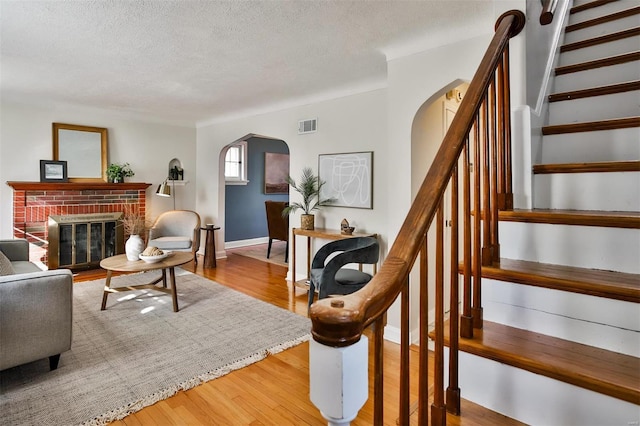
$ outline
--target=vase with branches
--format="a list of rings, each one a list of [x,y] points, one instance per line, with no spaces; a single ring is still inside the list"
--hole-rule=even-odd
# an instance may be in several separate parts
[[[131,168],[129,163],[117,164],[119,163],[112,163],[107,166],[106,173],[108,182],[115,183],[120,183],[124,182],[124,177],[131,177],[135,175],[135,174]]]
[[[137,261],[139,258],[139,254],[145,249],[145,243],[144,239],[149,224],[144,215],[142,215],[137,207],[129,205],[124,205],[123,210],[123,217],[120,219],[120,223],[123,227],[124,234],[129,236],[125,244],[125,251],[128,261]]]
[[[335,202],[335,198],[330,198],[322,199],[320,193],[321,189],[325,183],[319,177],[314,174],[313,170],[309,167],[303,168],[301,179],[297,182],[290,176],[287,177],[287,181],[293,188],[297,192],[302,196],[302,202],[296,202],[290,203],[283,211],[283,216],[288,215],[298,210],[302,210],[301,221],[301,229],[314,230],[315,216],[311,213],[316,210],[321,206]]]

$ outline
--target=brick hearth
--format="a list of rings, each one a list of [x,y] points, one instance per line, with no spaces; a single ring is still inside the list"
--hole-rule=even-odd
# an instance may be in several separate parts
[[[67,215],[101,213],[115,213],[124,211],[125,206],[136,208],[143,216],[146,212],[146,188],[151,184],[143,183],[128,183],[112,184],[100,182],[86,183],[75,182],[71,183],[7,182],[13,189],[13,233],[15,238],[25,238],[33,244],[41,248],[30,253],[31,260],[47,264],[47,257],[48,237],[47,222],[50,215]]]

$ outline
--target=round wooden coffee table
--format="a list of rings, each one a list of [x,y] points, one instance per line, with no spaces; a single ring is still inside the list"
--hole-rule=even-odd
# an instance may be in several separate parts
[[[173,312],[178,312],[177,293],[175,279],[175,267],[185,264],[192,260],[193,256],[191,252],[172,252],[164,259],[155,263],[148,263],[141,260],[133,261],[129,261],[125,254],[117,255],[103,259],[100,263],[101,268],[107,270],[107,276],[103,294],[101,310],[106,310],[107,296],[111,293],[115,293],[129,291],[139,289],[151,289],[172,295],[173,307]],[[110,287],[111,279],[113,271],[124,272],[143,272],[157,270],[162,270],[161,277],[148,284],[134,285],[115,288]],[[168,268],[170,279],[170,290],[167,286],[166,272]],[[162,281],[163,286],[161,287],[155,285]]]

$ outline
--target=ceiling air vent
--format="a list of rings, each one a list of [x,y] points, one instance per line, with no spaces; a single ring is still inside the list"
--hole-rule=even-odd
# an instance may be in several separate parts
[[[305,120],[302,120],[298,122],[298,134],[304,134],[316,132],[317,128],[317,119],[309,119]]]

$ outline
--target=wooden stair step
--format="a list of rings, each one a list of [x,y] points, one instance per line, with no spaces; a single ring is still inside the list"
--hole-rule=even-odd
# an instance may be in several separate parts
[[[557,290],[637,303],[640,303],[640,275],[611,271],[591,269],[503,258],[500,262],[489,266],[482,266],[482,277],[485,278]]]
[[[539,174],[564,173],[595,173],[606,172],[636,172],[640,171],[640,161],[621,161],[619,162],[604,162],[582,163],[570,163],[548,164],[538,164],[533,166],[533,174]]]
[[[570,13],[573,14],[577,13],[597,7],[610,3],[617,1],[618,0],[597,0],[577,6],[573,6],[570,10]]]
[[[640,117],[627,117],[623,118],[586,122],[544,126],[542,129],[542,135],[549,135],[573,133],[593,131],[609,130],[627,128],[640,127]]]
[[[633,28],[593,38],[563,45],[560,49],[560,52],[566,52],[597,45],[640,35],[640,27]]]
[[[640,358],[614,352],[500,324],[484,321],[483,329],[474,329],[474,339],[460,338],[460,350],[469,353],[571,384],[635,404],[640,405]],[[445,344],[449,346],[449,321],[445,326]]]
[[[579,90],[551,94],[548,98],[549,102],[555,102],[579,99],[597,96],[607,95],[631,91],[640,90],[640,80],[633,81],[622,83]]]
[[[607,227],[630,229],[640,229],[640,212],[595,211],[575,210],[545,209],[513,209],[515,210],[499,211],[499,220],[503,221],[533,223],[540,223],[566,225]]]
[[[613,21],[635,15],[640,13],[640,6],[637,6],[614,13],[602,16],[596,18],[581,22],[569,25],[566,27],[565,32],[570,32],[590,27],[604,23]]]
[[[623,54],[581,63],[562,66],[555,68],[555,76],[594,69],[609,66],[617,65],[640,60],[640,51],[636,51]]]

